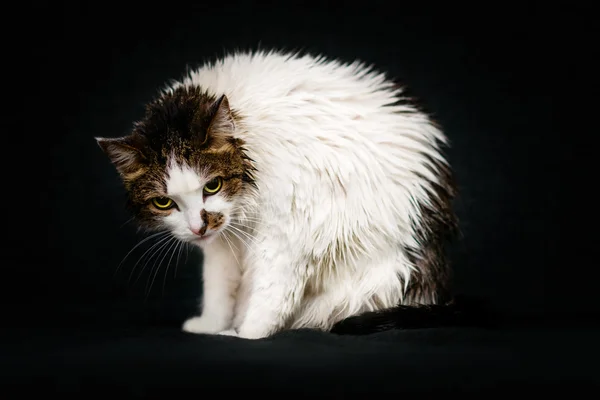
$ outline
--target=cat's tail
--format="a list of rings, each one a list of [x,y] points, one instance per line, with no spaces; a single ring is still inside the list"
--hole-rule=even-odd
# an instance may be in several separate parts
[[[339,321],[331,329],[332,333],[343,335],[362,335],[395,329],[414,329],[444,327],[484,327],[488,328],[494,326],[496,321],[493,313],[489,306],[480,300],[458,296],[446,304],[410,306],[400,305],[392,308],[378,311],[368,312]]]

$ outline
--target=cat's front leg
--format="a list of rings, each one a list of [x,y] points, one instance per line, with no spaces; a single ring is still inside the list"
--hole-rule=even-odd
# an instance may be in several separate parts
[[[240,281],[240,269],[232,249],[219,237],[203,249],[204,258],[203,267],[203,288],[202,311],[200,316],[191,318],[185,321],[182,328],[185,332],[196,333],[207,333],[214,334],[231,328],[235,303],[235,297]]]
[[[243,309],[243,317],[235,316],[240,320],[237,332],[239,337],[250,339],[260,339],[271,335],[281,330],[285,325],[289,318],[299,305],[302,297],[307,276],[307,268],[302,266],[290,257],[289,249],[281,250],[276,246],[270,247],[265,244],[265,248],[259,250],[255,254],[261,254],[261,257],[256,257],[248,267],[250,270],[244,275],[242,284],[247,294],[244,299],[238,300],[248,302],[242,307],[238,307],[238,311]]]

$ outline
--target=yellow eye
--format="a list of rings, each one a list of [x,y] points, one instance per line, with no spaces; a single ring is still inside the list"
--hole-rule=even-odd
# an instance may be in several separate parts
[[[205,194],[210,195],[217,193],[221,188],[222,186],[222,178],[218,177],[210,181],[204,186],[203,190]]]
[[[152,199],[152,204],[158,209],[163,210],[167,210],[175,206],[175,203],[171,199],[164,197],[158,197]]]

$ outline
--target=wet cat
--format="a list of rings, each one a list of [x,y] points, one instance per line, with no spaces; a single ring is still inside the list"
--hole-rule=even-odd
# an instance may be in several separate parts
[[[177,239],[198,245],[203,251],[203,297],[199,316],[188,319],[182,327],[187,332],[235,335],[244,338],[263,338],[285,329],[311,328],[342,333],[369,332],[415,323],[415,309],[430,313],[449,300],[450,269],[444,251],[444,241],[454,233],[458,222],[451,204],[456,192],[450,167],[442,152],[448,141],[438,125],[396,84],[385,75],[359,62],[348,64],[322,57],[270,51],[234,53],[194,70],[182,80],[171,84],[146,106],[146,114],[126,137],[96,139],[120,174],[128,194],[128,205],[141,227],[154,231],[169,230]]]

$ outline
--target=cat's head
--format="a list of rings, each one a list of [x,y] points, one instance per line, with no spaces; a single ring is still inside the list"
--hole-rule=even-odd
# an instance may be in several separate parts
[[[228,225],[253,184],[251,161],[246,157],[242,141],[235,136],[239,117],[230,107],[228,100],[224,95],[219,98],[210,95],[196,87],[180,87],[158,98],[147,105],[145,117],[135,124],[132,134],[118,138],[96,138],[98,143],[117,170],[123,182],[128,195],[128,205],[140,226],[151,231],[169,230],[173,235],[181,240],[202,245],[210,242]]]

